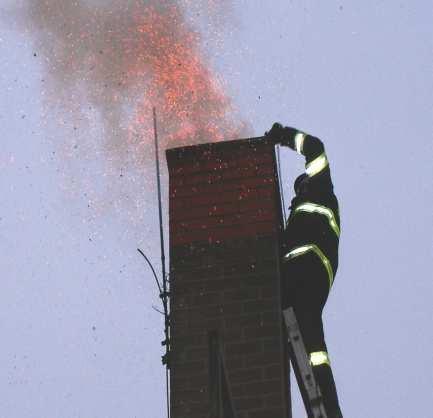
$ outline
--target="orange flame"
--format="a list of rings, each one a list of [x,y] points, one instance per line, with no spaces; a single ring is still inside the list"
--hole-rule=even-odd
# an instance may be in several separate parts
[[[25,24],[33,27],[39,49],[45,55],[52,92],[47,95],[56,107],[59,101],[76,120],[82,120],[82,112],[86,118],[89,112],[83,111],[85,100],[95,110],[99,111],[105,130],[104,134],[108,149],[117,157],[129,149],[130,141],[126,141],[125,137],[133,138],[133,143],[141,142],[141,150],[152,136],[151,108],[156,107],[160,119],[161,135],[165,145],[172,146],[230,139],[245,133],[245,124],[240,121],[221,81],[213,73],[202,48],[200,35],[194,29],[185,12],[186,7],[202,13],[206,12],[211,20],[231,5],[229,0],[139,0],[112,0],[97,5],[88,1],[60,2],[56,0],[25,0],[26,7],[22,9]],[[210,38],[219,38],[220,34],[214,25],[209,25]],[[129,127],[129,135],[120,132],[125,125]]]
[[[149,118],[151,106],[155,106],[162,118],[163,131],[166,144],[170,146],[192,143],[216,141],[233,138],[241,134],[245,127],[243,123],[235,122],[232,116],[233,108],[230,101],[224,91],[221,83],[212,73],[207,63],[200,52],[200,38],[185,21],[179,6],[172,3],[163,11],[152,5],[146,7],[141,15],[137,14],[137,41],[141,46],[140,55],[128,72],[128,77],[136,78],[137,74],[150,75],[145,92],[136,111],[136,118],[130,130],[148,136]]]

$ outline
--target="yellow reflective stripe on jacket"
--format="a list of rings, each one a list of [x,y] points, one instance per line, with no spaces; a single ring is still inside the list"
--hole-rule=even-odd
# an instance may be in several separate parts
[[[320,351],[316,352],[313,352],[309,354],[310,363],[313,367],[318,366],[325,364],[329,365],[330,367],[330,362],[328,354],[326,351]]]
[[[319,173],[329,165],[325,152],[324,152],[308,164],[306,166],[306,172],[309,177],[311,177]]]
[[[301,154],[303,153],[303,145],[306,135],[306,134],[302,132],[298,132],[295,136],[294,140],[295,144],[295,148],[298,153]]]
[[[340,234],[340,229],[337,222],[333,211],[329,208],[325,206],[316,204],[311,202],[308,202],[301,204],[294,209],[294,212],[300,212],[317,213],[326,216],[328,219],[330,226],[339,238]]]
[[[328,275],[329,283],[329,287],[331,288],[333,282],[334,276],[331,264],[329,260],[318,246],[314,244],[308,244],[296,248],[287,253],[283,258],[285,262],[290,260],[294,258],[312,251],[318,256],[325,267],[327,271]]]

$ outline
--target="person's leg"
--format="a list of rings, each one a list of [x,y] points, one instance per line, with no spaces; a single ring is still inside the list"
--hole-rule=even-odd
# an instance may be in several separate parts
[[[322,311],[328,296],[328,284],[326,272],[320,262],[313,253],[311,256],[307,255],[298,258],[294,264],[288,269],[286,278],[291,283],[286,289],[293,293],[285,297],[291,302],[294,309],[307,351],[309,355],[315,377],[321,390],[326,411],[330,417],[341,417],[337,394],[324,336],[322,317]]]
[[[336,387],[326,344],[324,337],[323,326],[321,313],[313,311],[311,314],[305,315],[300,314],[298,320],[299,324],[310,360],[316,381],[320,388],[322,394],[324,405],[329,417],[341,417]]]

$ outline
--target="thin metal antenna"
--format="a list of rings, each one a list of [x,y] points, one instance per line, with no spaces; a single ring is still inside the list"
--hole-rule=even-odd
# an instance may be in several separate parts
[[[153,111],[154,132],[155,148],[156,171],[157,179],[158,199],[159,217],[160,235],[161,255],[163,285],[164,292],[167,290],[165,280],[166,275],[165,268],[165,258],[164,239],[163,230],[162,207],[161,188],[159,159],[158,140],[157,127],[156,110],[154,106]]]
[[[165,316],[165,325],[164,329],[165,335],[165,339],[161,344],[166,346],[166,354],[163,358],[163,363],[166,367],[166,386],[167,408],[167,416],[170,418],[169,382],[169,360],[168,355],[170,350],[169,329],[169,322],[167,300],[169,294],[167,290],[167,280],[165,266],[165,257],[164,242],[163,227],[162,210],[161,187],[160,176],[159,155],[158,144],[157,123],[156,110],[154,106],[153,109],[154,134],[155,146],[156,172],[157,177],[158,199],[160,233],[161,255],[162,281],[163,281],[163,290],[160,295],[161,300],[162,299]]]

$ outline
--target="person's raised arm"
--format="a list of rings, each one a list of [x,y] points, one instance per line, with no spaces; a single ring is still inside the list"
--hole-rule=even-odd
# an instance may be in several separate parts
[[[318,138],[307,134],[294,128],[288,127],[283,127],[280,123],[275,123],[272,127],[270,131],[265,133],[265,137],[274,143],[289,147],[305,157],[306,159],[306,174],[311,178],[324,171],[329,171],[329,164],[322,141]]]

